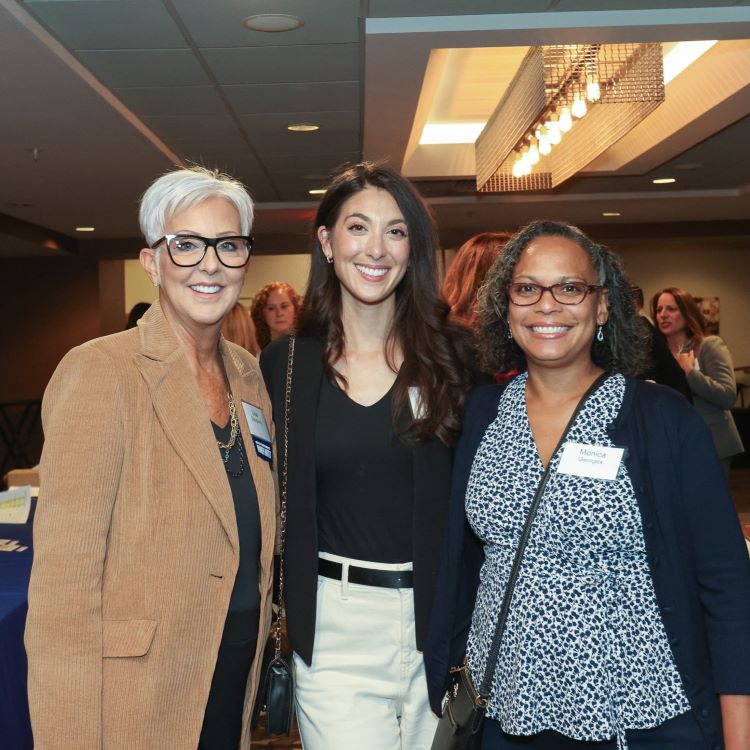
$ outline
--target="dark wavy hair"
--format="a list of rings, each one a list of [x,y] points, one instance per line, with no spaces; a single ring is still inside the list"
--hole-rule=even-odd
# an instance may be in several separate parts
[[[546,236],[559,236],[574,242],[588,254],[598,277],[598,283],[608,290],[608,321],[603,327],[604,341],[592,340],[591,356],[594,363],[605,370],[636,376],[646,371],[650,364],[650,349],[648,333],[638,322],[631,291],[631,283],[623,269],[619,256],[606,246],[595,243],[576,227],[566,223],[544,220],[537,220],[520,229],[507,243],[502,254],[489,272],[479,294],[479,315],[480,339],[484,364],[497,371],[525,369],[526,359],[523,352],[513,339],[508,338],[508,301],[506,287],[512,281],[516,267],[523,252],[535,239]]]
[[[341,314],[341,287],[332,264],[327,263],[316,231],[322,226],[332,231],[345,201],[369,186],[387,191],[395,200],[407,224],[409,243],[409,263],[405,274],[395,290],[396,300],[394,317],[385,342],[385,358],[392,370],[399,373],[394,394],[394,425],[400,413],[409,412],[409,387],[418,386],[422,399],[423,413],[397,432],[404,437],[422,440],[436,437],[446,444],[454,442],[460,430],[460,414],[465,393],[471,386],[472,371],[466,364],[470,359],[470,344],[465,333],[449,320],[449,307],[439,296],[436,265],[437,235],[431,213],[411,183],[389,167],[374,162],[342,166],[332,179],[319,205],[312,229],[313,247],[307,291],[299,314],[297,330],[300,335],[316,337],[324,342],[324,365],[328,378],[346,383],[334,370],[333,364],[343,356],[346,345]],[[395,364],[396,347],[401,349],[404,359],[399,371]]]
[[[443,296],[451,308],[451,318],[473,330],[477,321],[477,313],[476,309],[477,293],[488,272],[511,236],[509,232],[484,232],[470,238],[459,249],[444,278],[442,289]]]
[[[685,320],[687,337],[693,341],[693,350],[697,352],[707,332],[706,322],[695,300],[690,293],[680,288],[670,287],[657,292],[652,299],[652,319],[658,328],[657,313],[658,298],[663,294],[667,293],[673,296],[677,306]]]
[[[270,329],[266,321],[264,311],[271,292],[276,291],[287,296],[294,309],[295,321],[292,326],[296,326],[296,320],[301,304],[301,297],[288,282],[276,281],[265,285],[254,296],[250,306],[250,314],[255,327],[255,333],[258,344],[261,350],[270,343],[271,337]]]

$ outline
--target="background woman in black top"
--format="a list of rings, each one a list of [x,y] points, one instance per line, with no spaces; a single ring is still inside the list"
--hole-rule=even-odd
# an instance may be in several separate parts
[[[286,568],[287,620],[297,673],[298,720],[305,750],[348,750],[359,745],[377,749],[430,748],[436,720],[429,710],[421,649],[435,585],[435,571],[449,489],[451,450],[468,374],[456,347],[464,341],[453,335],[446,305],[439,301],[435,262],[436,238],[430,214],[410,183],[386,167],[361,164],[343,170],[333,178],[317,212],[310,279],[298,325],[291,402]],[[260,362],[272,397],[276,422],[281,425],[288,343],[282,339],[265,349]]]

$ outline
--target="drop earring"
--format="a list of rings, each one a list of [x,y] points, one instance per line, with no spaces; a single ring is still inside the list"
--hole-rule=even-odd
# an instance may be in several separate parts
[[[604,335],[603,330],[603,326],[599,325],[597,329],[596,336],[596,340],[599,342],[603,342],[605,338]]]
[[[509,340],[513,340],[513,335],[509,324],[507,324],[507,339]]]

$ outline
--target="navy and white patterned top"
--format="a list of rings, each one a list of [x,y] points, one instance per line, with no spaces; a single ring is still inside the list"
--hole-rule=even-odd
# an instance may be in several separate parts
[[[511,604],[487,714],[511,734],[530,735],[549,729],[581,741],[600,741],[616,737],[620,746],[625,747],[625,730],[652,728],[690,709],[661,620],[647,560],[637,499],[623,461],[613,482],[557,473],[561,450],[550,461],[550,475],[532,529]],[[480,682],[523,524],[544,470],[529,425],[525,401],[526,374],[522,374],[509,383],[499,402],[497,418],[489,425],[474,459],[466,495],[466,513],[473,530],[484,543],[485,556],[467,648],[468,661],[476,683]],[[605,430],[619,412],[625,392],[625,377],[613,374],[604,380],[579,412],[567,437],[571,442],[614,447]]]

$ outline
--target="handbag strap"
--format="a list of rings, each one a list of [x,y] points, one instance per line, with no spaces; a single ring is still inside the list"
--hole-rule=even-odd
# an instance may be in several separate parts
[[[280,491],[279,578],[279,609],[274,631],[275,647],[274,656],[277,660],[281,655],[281,633],[285,611],[285,583],[284,560],[286,532],[288,476],[288,444],[291,395],[295,342],[295,336],[290,334],[289,339],[285,384],[285,392],[283,416],[283,433],[281,470]]]
[[[552,461],[551,458],[536,490],[524,524],[507,583],[499,615],[488,656],[484,674],[478,691],[480,699],[486,703],[489,699],[499,656],[501,643],[516,583],[527,544],[530,537],[532,524],[534,520],[550,475]],[[588,399],[592,395],[609,373],[604,372],[595,380],[580,399],[564,430],[552,456],[556,454],[564,442],[576,418]]]

